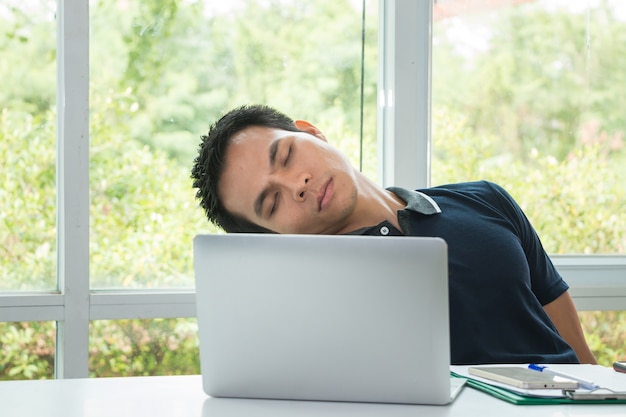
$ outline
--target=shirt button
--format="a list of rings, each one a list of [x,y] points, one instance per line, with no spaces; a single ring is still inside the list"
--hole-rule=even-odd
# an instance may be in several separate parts
[[[388,227],[384,226],[383,225],[380,229],[380,233],[385,236],[389,234],[389,232],[390,232]]]

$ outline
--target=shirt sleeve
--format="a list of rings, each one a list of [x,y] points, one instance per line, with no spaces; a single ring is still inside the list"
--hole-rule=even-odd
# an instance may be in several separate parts
[[[545,305],[553,301],[570,288],[558,272],[543,247],[539,237],[529,220],[521,208],[509,193],[502,187],[494,183],[484,181],[490,189],[495,198],[493,202],[517,233],[527,259],[530,270],[532,290],[541,304]]]

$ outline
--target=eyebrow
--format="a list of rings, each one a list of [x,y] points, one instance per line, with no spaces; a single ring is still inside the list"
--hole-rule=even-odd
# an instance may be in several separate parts
[[[269,187],[265,187],[261,192],[255,200],[254,205],[254,212],[258,217],[262,217],[262,209],[263,203],[267,196],[269,192]],[[273,141],[270,145],[268,153],[269,162],[269,166],[273,167],[275,164],[279,145],[282,139],[278,139]]]

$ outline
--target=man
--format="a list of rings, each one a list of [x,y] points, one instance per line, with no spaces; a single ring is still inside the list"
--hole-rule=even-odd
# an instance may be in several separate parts
[[[383,189],[354,168],[345,156],[329,144],[321,131],[307,121],[294,120],[268,106],[243,106],[229,112],[213,125],[202,141],[192,171],[197,196],[210,221],[228,232],[237,232],[435,236],[443,238],[448,243],[452,364],[495,363],[597,363],[587,345],[567,285],[557,273],[528,220],[510,195],[498,185],[487,182],[462,183],[414,191],[398,188]]]

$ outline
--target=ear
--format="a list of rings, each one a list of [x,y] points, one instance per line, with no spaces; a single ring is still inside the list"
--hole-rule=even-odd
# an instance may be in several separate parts
[[[327,142],[327,140],[320,130],[314,126],[314,125],[307,121],[303,120],[295,120],[294,123],[295,127],[302,131],[306,132],[312,135],[325,142]]]

